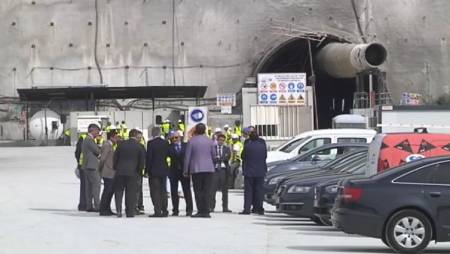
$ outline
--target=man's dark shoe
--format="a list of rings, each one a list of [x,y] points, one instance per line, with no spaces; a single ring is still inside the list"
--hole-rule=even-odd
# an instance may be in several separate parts
[[[200,218],[204,215],[200,213],[196,213],[196,214],[190,216],[193,218]]]
[[[232,213],[232,211],[228,209],[223,209],[223,213]]]
[[[192,216],[192,212],[187,212],[186,215],[188,217]]]
[[[150,214],[152,215],[147,216],[151,218],[155,218],[168,217],[163,214]]]
[[[131,218],[135,217],[135,215],[126,215],[127,218]]]
[[[209,213],[207,214],[202,214],[201,218],[211,218],[211,217]]]
[[[179,212],[173,212],[171,216],[179,216]]]
[[[250,215],[250,212],[248,211],[243,211],[238,213],[241,215]]]
[[[165,211],[162,213],[163,217],[168,217],[169,213],[168,211]]]
[[[87,209],[86,212],[94,212],[98,213],[99,211],[99,209],[95,209],[91,208],[92,209]]]
[[[120,218],[122,217],[122,213],[117,213],[117,217]]]

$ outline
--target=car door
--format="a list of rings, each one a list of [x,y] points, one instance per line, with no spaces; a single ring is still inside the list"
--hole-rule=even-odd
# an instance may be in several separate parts
[[[437,236],[443,240],[450,240],[450,161],[446,161],[438,164],[431,176],[431,180],[432,186],[430,186],[426,189],[426,193],[430,201],[435,207],[437,216],[436,221],[438,226],[443,232]]]

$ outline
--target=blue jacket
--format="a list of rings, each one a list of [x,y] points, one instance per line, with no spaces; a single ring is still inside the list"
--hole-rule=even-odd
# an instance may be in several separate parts
[[[264,140],[259,137],[256,141],[249,140],[245,143],[244,148],[242,152],[243,170],[243,175],[246,177],[264,177],[267,170],[266,160],[267,156],[267,148],[266,144]]]

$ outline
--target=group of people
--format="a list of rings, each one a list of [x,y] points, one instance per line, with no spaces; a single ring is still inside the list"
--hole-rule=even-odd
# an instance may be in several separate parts
[[[267,148],[264,140],[259,137],[254,127],[248,127],[242,135],[246,138],[244,144],[240,143],[240,137],[227,137],[228,133],[216,130],[212,136],[208,136],[208,130],[206,126],[200,123],[190,130],[187,144],[184,140],[183,131],[172,131],[167,135],[161,127],[154,127],[151,131],[151,138],[146,145],[141,131],[137,129],[130,130],[125,140],[116,129],[108,129],[107,134],[107,139],[100,148],[96,141],[101,131],[100,127],[95,124],[89,125],[87,135],[79,140],[77,147],[76,155],[79,166],[80,183],[80,201],[78,209],[90,212],[98,212],[103,216],[115,215],[122,217],[122,200],[125,193],[125,207],[124,214],[128,217],[133,217],[137,214],[143,214],[143,202],[142,185],[144,176],[148,177],[151,200],[155,211],[148,217],[165,217],[169,216],[168,207],[167,183],[169,178],[172,207],[172,216],[179,216],[179,199],[178,186],[181,185],[186,205],[186,215],[193,217],[210,218],[210,213],[214,211],[216,204],[216,191],[220,190],[222,194],[222,212],[227,213],[233,212],[228,208],[228,191],[234,168],[231,164],[238,162],[242,165],[242,171],[244,178],[244,204],[242,214],[258,213],[263,215],[263,181],[267,168],[266,164]],[[197,213],[193,214],[194,208],[191,190],[191,179],[193,187]],[[113,195],[115,199],[116,213],[112,212],[111,205]],[[104,184],[103,192],[100,199],[101,178]]]

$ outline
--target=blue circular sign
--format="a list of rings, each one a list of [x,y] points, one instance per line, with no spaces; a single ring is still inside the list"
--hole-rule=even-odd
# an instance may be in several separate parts
[[[304,89],[305,84],[304,86],[304,84],[300,82],[300,83],[297,84],[297,88],[300,89]]]
[[[417,160],[419,160],[425,158],[425,156],[421,154],[412,154],[408,156],[408,158],[407,156],[405,160],[407,163],[410,162]]]
[[[271,100],[273,101],[277,100],[277,94],[271,94],[270,97]]]
[[[261,97],[262,102],[263,101],[267,101],[268,99],[268,95],[266,94],[262,94]]]
[[[295,84],[293,83],[289,83],[288,85],[288,89],[294,89],[295,88]]]
[[[191,113],[190,118],[191,116],[191,119],[195,122],[201,122],[204,118],[204,114],[202,110],[198,109],[194,109]]]

